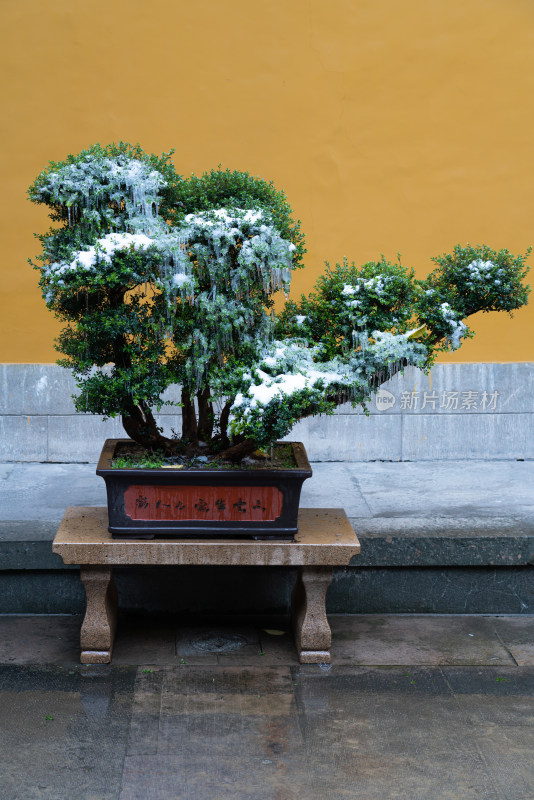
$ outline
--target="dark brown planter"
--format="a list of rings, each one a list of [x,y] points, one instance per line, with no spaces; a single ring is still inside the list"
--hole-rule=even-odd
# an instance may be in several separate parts
[[[303,481],[313,474],[302,443],[291,443],[297,467],[288,469],[175,470],[167,468],[147,469],[111,469],[111,463],[118,443],[131,441],[124,439],[108,439],[105,443],[96,471],[106,482],[109,518],[109,530],[114,538],[137,539],[190,537],[195,538],[243,538],[291,540],[296,533],[300,495]]]

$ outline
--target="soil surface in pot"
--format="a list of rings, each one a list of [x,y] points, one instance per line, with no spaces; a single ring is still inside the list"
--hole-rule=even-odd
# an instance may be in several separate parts
[[[297,467],[291,443],[278,443],[271,449],[264,452],[259,450],[236,463],[221,459],[217,454],[209,454],[206,446],[198,445],[194,448],[189,445],[185,453],[167,456],[162,452],[155,451],[150,453],[139,444],[121,442],[117,444],[111,467],[117,469],[132,469],[161,468],[189,470],[226,470],[230,471],[248,469],[255,470],[262,469],[271,470],[275,469],[285,470]]]

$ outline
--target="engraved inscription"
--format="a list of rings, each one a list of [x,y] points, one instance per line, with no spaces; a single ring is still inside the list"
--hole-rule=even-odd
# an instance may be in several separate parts
[[[131,519],[142,520],[166,520],[189,521],[200,520],[223,521],[275,521],[280,515],[282,510],[283,494],[278,488],[270,486],[257,487],[161,486],[132,485],[125,491],[125,512]]]

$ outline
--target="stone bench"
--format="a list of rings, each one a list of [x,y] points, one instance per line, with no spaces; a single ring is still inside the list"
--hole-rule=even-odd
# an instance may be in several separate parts
[[[65,564],[79,565],[87,600],[86,611],[81,630],[81,663],[110,663],[117,622],[117,594],[113,578],[113,567],[138,565],[153,566],[191,565],[200,566],[285,566],[298,568],[298,575],[292,598],[292,615],[296,645],[301,663],[330,663],[331,632],[326,615],[325,601],[327,589],[332,580],[334,566],[347,566],[352,557],[360,552],[360,545],[343,509],[301,509],[299,513],[299,531],[294,542],[208,539],[114,540],[107,529],[107,509],[98,507],[68,507],[53,542],[53,552],[59,555]]]

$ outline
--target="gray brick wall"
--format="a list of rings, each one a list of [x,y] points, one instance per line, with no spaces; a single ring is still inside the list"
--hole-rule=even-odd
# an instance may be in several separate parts
[[[290,438],[303,441],[312,460],[337,461],[468,459],[534,459],[534,363],[437,364],[428,376],[413,367],[387,381],[371,402],[368,416],[348,404],[338,408],[334,415],[307,419],[296,425]],[[120,422],[75,412],[71,397],[76,390],[70,373],[55,364],[2,364],[0,368],[0,461],[96,462],[105,437],[125,435]],[[164,407],[158,419],[165,431],[181,429],[180,408]],[[169,400],[179,398],[178,387],[168,391]]]

